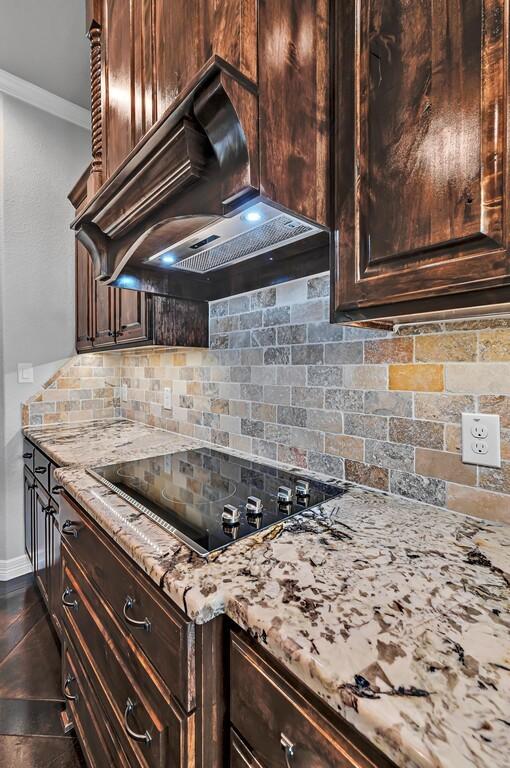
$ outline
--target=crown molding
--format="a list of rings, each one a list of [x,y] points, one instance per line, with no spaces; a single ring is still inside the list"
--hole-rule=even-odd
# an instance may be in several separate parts
[[[90,131],[90,111],[77,105],[4,70],[0,69],[0,91],[65,120]]]

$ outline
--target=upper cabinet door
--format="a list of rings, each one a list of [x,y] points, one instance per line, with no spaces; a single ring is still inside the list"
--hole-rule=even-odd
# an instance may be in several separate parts
[[[217,55],[226,60],[249,78],[256,82],[257,72],[257,0],[154,0],[154,43],[157,111],[158,117],[169,107],[180,92],[212,55]]]
[[[508,228],[504,199],[504,175],[508,161],[505,150],[508,19],[507,0],[419,0],[348,0],[336,3],[335,83],[334,90],[336,131],[334,135],[336,244],[334,286],[336,320],[372,318],[479,304],[464,292],[490,289],[509,282],[510,271],[506,251]]]
[[[76,347],[77,351],[84,351],[92,348],[93,340],[93,304],[94,282],[91,259],[89,254],[83,245],[76,239]]]
[[[139,0],[104,0],[102,14],[102,45],[103,101],[103,161],[106,178],[110,176],[134,146],[136,138],[134,33],[135,15],[135,8]]]
[[[94,347],[104,347],[114,345],[116,336],[115,299],[115,289],[109,287],[98,281],[94,281]]]
[[[116,335],[117,343],[122,344],[130,342],[147,340],[149,330],[147,320],[146,294],[142,292],[124,289],[116,289],[116,311],[117,315],[116,324]]]

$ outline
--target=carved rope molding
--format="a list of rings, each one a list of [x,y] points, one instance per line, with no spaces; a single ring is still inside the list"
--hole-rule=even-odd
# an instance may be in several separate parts
[[[91,123],[92,173],[102,174],[102,116],[101,93],[101,26],[94,21],[88,33],[90,44],[90,70],[91,92]]]

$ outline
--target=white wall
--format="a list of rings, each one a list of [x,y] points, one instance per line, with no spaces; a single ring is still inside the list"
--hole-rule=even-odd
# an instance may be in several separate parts
[[[0,93],[0,409],[0,561],[22,556],[24,551],[21,443],[21,403],[31,396],[67,358],[74,354],[74,250],[73,235],[69,228],[73,213],[67,194],[90,160],[90,135],[88,131],[20,101]],[[34,384],[17,384],[17,362],[32,362],[34,366]]]

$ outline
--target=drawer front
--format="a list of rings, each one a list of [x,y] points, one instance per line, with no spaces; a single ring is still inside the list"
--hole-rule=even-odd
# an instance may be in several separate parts
[[[135,572],[135,566],[127,561],[117,549],[67,496],[60,496],[60,516],[62,536],[78,564],[83,564],[88,576],[100,594],[111,606],[122,624],[124,630],[142,649],[186,711],[191,711],[195,706],[194,673],[194,625],[160,596],[144,576]]]
[[[63,693],[66,699],[66,707],[71,720],[76,730],[87,764],[91,767],[112,765],[124,768],[129,768],[129,764],[116,741],[109,723],[102,713],[102,709],[89,684],[85,673],[71,647],[66,643],[62,662],[63,684]]]
[[[158,680],[150,668],[131,646],[119,651],[119,646],[127,641],[122,637],[122,628],[101,604],[100,599],[84,576],[71,561],[64,546],[63,551],[63,577],[64,603],[62,611],[65,633],[77,651],[99,699],[106,711],[118,739],[133,765],[148,768],[183,768],[188,765],[188,740],[192,731],[193,715],[189,720],[172,701],[167,688],[158,688]]]
[[[49,491],[50,483],[49,484],[50,470],[50,461],[39,449],[35,448],[34,451],[34,466],[33,470],[36,478],[45,490]]]
[[[235,731],[231,728],[230,735],[230,768],[265,768],[255,757]]]
[[[35,449],[33,445],[25,438],[23,440],[23,457],[24,465],[33,472],[34,462],[34,457]]]
[[[310,768],[373,768],[376,764],[331,726],[321,714],[247,643],[237,633],[231,633],[230,652],[231,689],[230,706],[232,724],[250,746],[261,763],[272,768],[288,768],[288,764]]]

